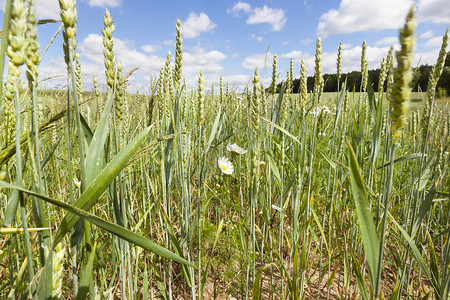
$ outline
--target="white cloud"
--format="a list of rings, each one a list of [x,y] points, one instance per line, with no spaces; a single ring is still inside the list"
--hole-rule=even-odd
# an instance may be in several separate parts
[[[268,52],[270,53],[261,54],[257,54],[251,55],[246,57],[242,63],[242,67],[248,70],[253,71],[257,68],[258,68],[258,72],[260,73],[265,69],[269,67],[271,68],[273,57],[272,53]]]
[[[134,48],[134,43],[130,41],[114,38],[114,47],[117,60],[122,64],[124,74],[137,67],[139,68],[130,79],[130,82],[136,81],[143,82],[144,75],[152,74],[157,76],[162,65],[164,65],[165,57],[161,57],[148,53],[144,53],[145,50],[152,50],[156,45],[145,45],[140,48],[142,51]],[[207,50],[197,47],[189,51],[183,51],[183,74],[186,78],[188,87],[196,87],[198,75],[201,70],[204,74],[205,78],[217,78],[217,85],[218,83],[219,74],[224,72],[223,62],[228,56],[218,50]],[[92,85],[92,75],[97,74],[100,83],[105,82],[103,48],[101,35],[91,33],[79,43],[78,49],[80,54],[83,78],[85,78],[85,88]],[[64,75],[50,81],[52,86],[59,85],[64,85],[66,81],[66,69],[63,57],[59,57],[47,66],[42,66],[40,74],[42,78],[58,75]]]
[[[167,40],[163,41],[163,44],[167,46],[174,46],[176,45],[175,40],[169,39],[171,40]]]
[[[205,82],[206,87],[213,82],[217,86],[218,86],[220,74],[225,70],[221,64],[227,57],[225,54],[219,51],[215,50],[208,51],[200,47],[196,47],[189,51],[184,50],[183,55],[183,77],[185,78],[187,87],[190,88],[196,88],[198,84],[198,76],[200,71],[202,71],[204,76]]]
[[[360,71],[361,68],[360,63],[362,46],[354,46],[349,48],[343,48],[342,55],[342,71],[345,73],[353,71]],[[380,68],[381,60],[386,57],[390,48],[390,45],[381,47],[368,45],[366,49],[366,54],[368,61],[368,66],[369,70]],[[428,51],[415,53],[413,63],[414,68],[419,64],[423,65],[426,64],[431,65],[436,63],[440,48],[436,47],[433,49]],[[332,74],[336,73],[336,67],[337,51],[335,52],[326,52],[322,53],[322,68],[324,74]],[[314,61],[315,59],[314,54],[304,53],[303,58],[304,58],[306,67],[308,71],[308,76],[312,76],[314,73]],[[400,46],[397,42],[394,46],[394,50],[399,50]],[[294,53],[288,53],[281,56],[288,57],[289,54],[294,54],[295,50]],[[442,40],[442,37],[440,37],[439,47]]]
[[[239,94],[245,92],[247,85],[251,88],[253,87],[252,81],[254,73],[254,69],[251,75],[239,74],[226,74],[222,75],[224,86],[224,90],[228,82],[231,93]],[[205,77],[205,86],[209,87],[213,83],[215,87],[217,93],[220,80],[220,74],[211,74],[206,76]],[[271,73],[269,77],[263,77],[261,73],[258,69],[258,73],[260,74],[260,82],[262,82],[265,87],[269,86],[271,82]]]
[[[39,65],[39,88],[53,88],[56,86],[61,87],[67,84],[67,68],[63,57],[58,56],[47,63]]]
[[[289,52],[284,54],[280,55],[281,58],[284,58],[291,59],[291,58],[296,61],[301,61],[301,59],[304,55],[304,53],[302,51],[298,50],[293,50]]]
[[[357,46],[343,51],[342,58],[343,56],[343,70],[351,71],[354,70],[361,70],[361,58],[362,46]],[[381,63],[382,59],[387,56],[389,50],[391,45],[383,47],[366,46],[366,55],[368,63],[368,70],[379,68]],[[332,72],[336,73],[336,63],[337,53],[333,60],[333,64]]]
[[[263,41],[263,37],[259,36],[258,36],[255,34],[251,34],[251,36],[252,38],[257,40],[259,42]]]
[[[60,11],[59,7],[58,0],[40,0],[35,2],[35,10],[37,19],[44,19],[48,18],[55,19],[60,19]]]
[[[261,7],[252,8],[248,3],[240,1],[231,8],[227,9],[227,13],[231,14],[236,17],[240,17],[240,12],[243,11],[250,14],[246,21],[247,24],[254,24],[267,23],[272,26],[272,31],[280,31],[286,23],[287,19],[284,9],[275,8],[271,8],[265,5],[261,9]]]
[[[361,67],[360,65],[362,46],[347,47],[343,47],[342,56],[342,71],[345,73],[353,71],[360,71]],[[381,61],[387,54],[390,47],[379,47],[367,46],[366,50],[366,54],[368,62],[368,66],[369,70],[379,68]],[[322,53],[322,69],[324,74],[332,74],[336,73],[337,50],[334,52],[326,52]],[[304,58],[306,67],[308,71],[308,76],[312,76],[314,74],[315,58],[314,54],[303,53],[302,57]]]
[[[247,24],[252,24],[267,23],[271,25],[274,31],[280,31],[286,23],[287,19],[284,14],[284,10],[280,9],[276,9],[270,8],[265,5],[264,4],[263,8],[255,8],[247,20]]]
[[[60,10],[58,2],[58,0],[37,0],[34,6],[35,11],[37,20],[38,19],[60,19]],[[0,9],[3,11],[5,7],[6,1],[7,0],[0,0]]]
[[[424,46],[427,48],[437,48],[441,46],[442,42],[442,37],[438,36],[439,37],[434,37],[430,39],[426,42]]]
[[[221,63],[228,57],[225,54],[216,50],[212,50],[208,51],[200,47],[196,47],[189,51],[183,51],[183,75],[186,79],[187,87],[196,87],[198,75],[201,70],[205,76],[211,76],[222,73],[224,69]],[[135,49],[132,41],[121,40],[114,37],[114,47],[117,60],[123,65],[124,74],[137,67],[140,67],[133,75],[137,78],[142,78],[146,75],[151,74],[157,76],[161,67],[163,66],[166,58],[157,56],[150,53],[144,53]],[[89,75],[96,74],[99,76],[99,80],[104,80],[104,75],[102,37],[97,34],[89,34],[80,44],[78,47],[82,61],[83,72]],[[157,45],[145,45],[140,48],[144,51],[153,49]],[[133,82],[133,78],[130,78],[130,82]]]
[[[394,36],[390,36],[392,37],[386,37],[379,40],[375,42],[376,47],[377,46],[389,45],[395,44],[399,42],[399,38]]]
[[[96,6],[99,7],[117,7],[121,5],[121,0],[89,0],[89,5],[92,7]]]
[[[64,57],[60,56],[56,56],[56,57],[50,60],[45,63],[40,65],[39,70],[39,88],[43,88],[60,89],[67,87],[67,68],[65,62]],[[99,85],[101,90],[104,90],[106,86],[106,82],[104,72],[102,68],[95,63],[88,62],[82,61],[81,65],[83,89],[86,90],[92,90],[93,86],[93,74],[97,74]]]
[[[343,72],[360,71],[361,46],[356,46],[349,49],[343,50],[342,59],[343,57]],[[368,70],[380,68],[381,60],[387,56],[390,46],[383,47],[367,46],[366,53],[368,61]],[[439,47],[429,51],[415,53],[413,63],[414,68],[420,63],[421,65],[426,64],[432,65],[436,63],[439,51]],[[336,64],[337,52],[325,52],[322,56],[322,65],[324,73],[336,73]],[[308,74],[313,74],[314,70],[314,56],[309,56],[311,57],[305,58]],[[394,44],[395,50],[399,50],[400,46],[396,44]]]
[[[146,52],[148,53],[152,53],[162,48],[161,47],[161,46],[153,44],[154,45],[148,44],[146,45],[141,46],[141,49]]]
[[[240,74],[236,75],[227,75],[223,76],[223,82],[225,82],[229,83],[230,87],[231,90],[236,92],[238,93],[243,92],[243,91],[247,84],[251,85],[252,76]]]
[[[422,38],[430,38],[434,36],[434,34],[432,30],[429,30],[423,33],[418,37]]]
[[[310,45],[314,40],[310,38],[306,38],[308,39],[302,39],[300,42],[305,45]]]
[[[232,7],[233,8],[228,8],[227,11],[228,14],[232,14],[235,16],[240,16],[238,12],[243,11],[248,13],[251,11],[251,7],[249,3],[239,1],[239,2]]]
[[[342,0],[338,9],[331,9],[326,13],[321,16],[317,29],[319,36],[324,38],[336,34],[351,33],[359,31],[373,31],[377,32],[386,29],[396,29],[401,27],[404,23],[407,12],[415,2],[410,0],[398,0],[394,1],[388,0],[381,0],[377,1],[367,0]]]
[[[281,63],[279,59],[294,59],[294,71],[295,77],[299,77],[299,63],[303,57],[305,61],[305,65],[308,72],[308,77],[314,75],[315,58],[314,53],[309,53],[298,50],[293,50],[289,52],[279,55],[278,69],[280,73],[280,78],[284,77],[288,68],[288,62]],[[344,73],[355,71],[360,71],[361,68],[360,63],[362,46],[352,46],[348,44],[343,44],[342,59],[342,68]],[[376,46],[368,45],[366,49],[366,54],[368,61],[368,66],[369,70],[380,68],[381,60],[386,57],[391,45],[381,46]],[[428,51],[415,53],[413,65],[414,67],[420,64],[427,64],[431,65],[436,63],[440,47],[443,38],[439,36],[439,43],[430,39],[430,44],[434,44],[435,48]],[[337,51],[333,52],[326,52],[322,53],[322,69],[324,74],[332,74],[336,73],[336,69]],[[272,57],[265,59],[264,53],[247,57],[243,64],[244,68],[254,71],[255,67],[261,68],[266,60],[266,65],[270,67]],[[399,44],[395,42],[394,47],[396,51],[400,49]]]
[[[416,53],[414,57],[413,64],[414,67],[418,65],[418,64],[423,65],[427,64],[429,65],[433,65],[436,63],[439,53],[440,48],[435,48],[435,49],[428,51],[424,52]]]
[[[343,43],[342,45],[342,49],[348,49],[352,47],[352,45],[347,43]]]
[[[34,6],[36,14],[37,19],[60,19],[60,8],[57,0],[37,0]],[[96,6],[103,7],[117,7],[121,5],[122,0],[89,0],[87,1],[90,7]],[[0,0],[0,6],[3,11],[6,1],[7,0]]]
[[[198,37],[201,33],[210,31],[211,30],[218,26],[210,20],[208,16],[202,12],[198,15],[191,11],[188,17],[185,22],[182,23],[183,35],[184,39],[190,39]]]
[[[219,73],[223,71],[223,66],[219,63],[224,60],[228,57],[223,53],[219,51],[215,50],[210,51],[206,51],[202,48],[194,48],[192,52],[183,52],[183,72],[186,74],[198,74],[200,70],[204,73]]]
[[[104,61],[103,53],[102,36],[97,34],[92,33],[82,40],[78,47],[79,50],[83,58],[85,57],[94,62],[100,64]],[[114,42],[118,41],[114,38]]]
[[[222,78],[224,86],[224,92],[228,82],[230,91],[230,92],[243,93],[246,84],[251,84],[252,77],[248,75],[241,74],[231,75],[228,74],[224,75],[222,73]],[[209,90],[213,83],[215,88],[215,92],[217,95],[219,89],[220,79],[221,74],[217,73],[205,74],[204,72],[203,76],[204,80],[204,85],[206,90]],[[187,78],[186,84],[188,88],[197,88],[198,84],[198,73],[190,77],[192,78]]]
[[[424,22],[428,21],[439,24],[450,24],[450,6],[447,0],[420,0],[418,5],[417,18],[419,22]]]
[[[114,37],[114,46],[116,58],[122,65],[125,73],[139,66],[139,71],[137,72],[152,73],[157,74],[161,66],[164,64],[165,58],[152,55],[147,55],[134,49],[133,48],[133,43],[129,41],[125,41]],[[104,69],[103,64],[104,60],[103,53],[102,36],[95,34],[90,34],[85,38],[83,39],[79,45],[80,56],[82,60],[87,59],[95,66],[97,66],[98,71],[95,73],[103,73]]]
[[[224,91],[228,82],[230,91],[230,92],[235,93],[243,93],[248,83],[249,87],[252,83],[252,76],[248,75],[240,74],[226,74],[222,76],[224,87]],[[211,74],[205,76],[206,81],[209,86],[213,83],[216,89],[216,93],[218,91],[218,87],[220,83],[220,74]]]

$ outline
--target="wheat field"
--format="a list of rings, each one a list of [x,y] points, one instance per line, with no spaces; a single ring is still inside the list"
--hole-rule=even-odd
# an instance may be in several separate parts
[[[420,299],[450,299],[450,233],[449,118],[448,99],[436,99],[436,84],[443,70],[449,35],[447,29],[426,92],[410,94],[412,54],[414,50],[414,10],[410,11],[399,34],[401,49],[395,53],[392,48],[381,65],[379,92],[375,92],[367,73],[367,64],[362,64],[362,84],[358,92],[351,92],[339,73],[343,63],[337,56],[338,91],[323,94],[320,37],[316,45],[314,90],[307,92],[306,85],[308,73],[302,61],[300,68],[300,92],[292,92],[293,66],[287,79],[278,78],[276,56],[273,63],[272,85],[264,88],[257,69],[245,91],[233,91],[223,80],[215,89],[205,86],[202,72],[197,76],[198,87],[189,90],[184,83],[182,33],[179,19],[176,25],[176,50],[173,62],[169,53],[158,77],[150,80],[147,95],[127,92],[127,76],[115,59],[113,42],[114,22],[107,10],[104,17],[103,46],[107,90],[99,91],[97,79],[93,79],[94,91],[83,91],[80,62],[76,47],[77,17],[75,0],[59,0],[63,29],[65,61],[67,65],[67,87],[61,90],[44,90],[38,83],[40,56],[32,0],[7,0],[1,47],[1,68],[6,70],[0,100],[0,299]]]

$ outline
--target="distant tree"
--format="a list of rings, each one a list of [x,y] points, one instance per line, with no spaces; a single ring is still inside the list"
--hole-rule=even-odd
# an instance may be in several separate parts
[[[448,96],[449,94],[450,96],[450,50],[447,54],[445,62],[443,71],[439,81],[438,82],[437,86],[438,88],[441,87],[441,88],[446,90]]]
[[[378,87],[380,72],[382,70],[378,69],[374,69],[376,70],[369,70],[369,77],[370,81],[372,84],[373,90],[376,92],[378,92]]]
[[[335,74],[325,74],[324,77],[324,83],[325,83],[324,87],[324,91],[327,92],[336,92],[337,90],[337,75]]]
[[[432,67],[433,66],[426,65],[422,65],[417,68],[415,68],[413,74],[413,78],[410,84],[411,87],[413,92],[417,92],[419,89],[423,91],[427,89],[429,78]]]
[[[413,78],[410,84],[413,92],[417,92],[419,90],[426,91],[432,66],[428,65],[422,65],[414,69]],[[342,74],[341,79],[341,83],[347,80],[347,89],[352,90],[359,91],[361,83],[361,72],[357,71],[353,71],[351,72]],[[450,52],[448,52],[446,57],[444,69],[436,88],[442,87],[450,96]],[[336,74],[324,74],[324,92],[337,92],[337,78]],[[369,78],[375,92],[378,92],[378,85],[380,69],[376,69],[374,70],[369,70]],[[314,76],[309,76],[307,79],[307,87],[308,91],[312,91],[314,86]],[[293,93],[298,93],[299,91],[300,80],[298,78],[293,80]],[[281,82],[277,86],[277,92],[279,92],[281,88]]]

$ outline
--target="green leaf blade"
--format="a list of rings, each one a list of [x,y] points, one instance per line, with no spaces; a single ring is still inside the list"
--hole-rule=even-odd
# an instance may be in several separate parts
[[[156,254],[162,257],[173,260],[180,263],[185,264],[194,268],[198,268],[182,257],[172,252],[152,241],[130,230],[118,225],[105,220],[74,206],[37,193],[23,188],[19,186],[0,181],[0,187],[5,188],[18,190],[19,191],[36,197],[49,203],[64,209],[72,214],[77,216],[78,219],[83,218],[87,221],[121,238]]]
[[[125,168],[128,162],[137,150],[141,143],[147,135],[151,127],[148,127],[137,136],[125,147],[117,155],[96,177],[83,193],[81,195],[74,204],[75,207],[86,211],[92,207],[122,169]],[[72,214],[67,214],[62,221],[58,231],[55,237],[55,245],[59,243],[66,233],[68,233],[79,219],[79,217]]]
[[[377,276],[376,277],[379,255],[379,242],[369,203],[366,192],[365,187],[356,156],[349,142],[347,142],[348,146],[348,152],[350,179],[352,193],[356,209],[359,226],[361,233],[367,261],[371,277],[372,287],[374,287]]]

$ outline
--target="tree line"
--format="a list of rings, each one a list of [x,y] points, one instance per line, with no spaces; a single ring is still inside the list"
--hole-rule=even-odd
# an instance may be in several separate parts
[[[427,89],[429,79],[432,66],[426,64],[413,69],[413,73],[414,75],[410,85],[413,92],[422,91],[426,91]],[[436,90],[440,88],[446,91],[449,96],[450,94],[450,52],[448,52],[446,57],[444,70],[438,82]],[[349,90],[359,91],[361,84],[361,71],[353,71],[348,73],[343,73],[341,76],[341,84],[347,78],[347,86]],[[324,82],[324,92],[335,92],[338,90],[337,75],[335,74],[323,74]],[[378,87],[380,68],[368,71],[369,77],[375,92],[378,92]],[[307,88],[310,93],[314,88],[314,76],[309,76],[307,79]],[[300,85],[300,78],[293,79],[293,93],[298,93]],[[281,88],[281,83],[277,85],[277,92],[279,92]],[[386,83],[384,87],[386,90]]]

